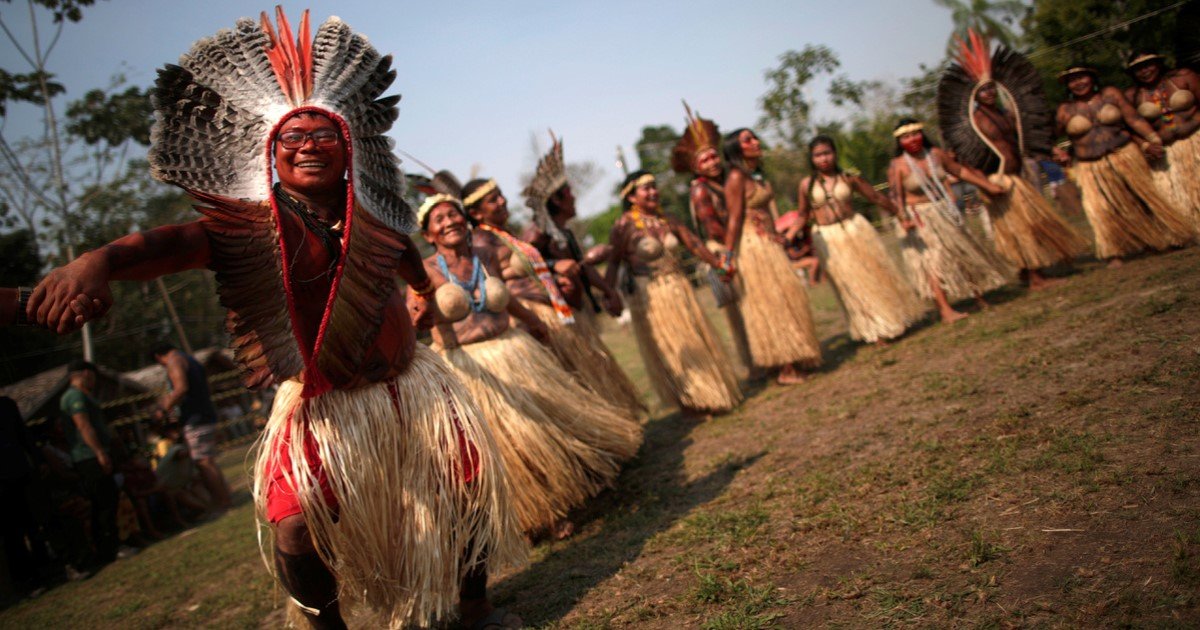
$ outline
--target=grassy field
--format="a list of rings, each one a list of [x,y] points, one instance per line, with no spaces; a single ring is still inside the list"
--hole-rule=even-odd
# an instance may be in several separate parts
[[[494,576],[493,597],[539,628],[680,627],[710,628],[948,626],[1017,627],[1195,627],[1200,618],[1200,247],[1132,261],[1115,271],[1087,263],[1058,287],[1032,295],[1014,287],[992,294],[993,307],[950,326],[928,323],[885,349],[850,343],[828,286],[813,289],[812,298],[827,357],[827,367],[801,386],[753,385],[748,401],[736,412],[701,422],[659,410],[647,425],[646,444],[616,485],[577,514],[578,533],[568,541],[540,545],[527,567]],[[86,582],[67,585],[0,613],[2,627],[215,627],[278,626],[281,601],[259,560],[243,472],[239,507],[224,516],[113,565]],[[632,376],[645,380],[631,335],[615,327],[605,334]],[[226,465],[244,471],[241,453],[228,453]]]

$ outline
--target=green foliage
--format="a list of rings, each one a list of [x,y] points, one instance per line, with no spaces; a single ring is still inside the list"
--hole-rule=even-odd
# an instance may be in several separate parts
[[[825,45],[807,45],[800,52],[790,50],[780,55],[778,67],[765,71],[765,77],[770,85],[768,92],[758,99],[762,114],[757,124],[792,149],[801,149],[807,143],[811,105],[806,94],[806,86],[818,75],[831,73],[841,65],[837,55]],[[850,97],[849,85],[844,81],[839,86],[839,97]]]
[[[130,140],[144,146],[149,145],[153,113],[149,92],[134,86],[118,93],[109,94],[99,89],[92,89],[81,99],[70,104],[66,111],[68,132],[77,136],[90,146],[103,142],[111,146],[118,146]]]
[[[55,23],[60,23],[66,20],[72,22],[79,22],[82,18],[82,8],[92,6],[96,0],[33,0],[33,3],[44,7],[50,11],[53,15]],[[2,0],[11,3],[12,0]]]
[[[954,50],[954,36],[965,37],[969,28],[994,41],[1013,48],[1017,43],[1018,37],[1012,27],[1018,24],[1019,20],[1029,9],[1022,0],[934,0],[935,4],[950,9],[954,28],[947,45],[948,51]]]
[[[663,211],[691,226],[690,214],[688,206],[688,188],[691,176],[687,174],[677,174],[671,169],[670,162],[671,151],[680,138],[680,133],[668,125],[644,126],[641,135],[635,146],[641,168],[656,175],[660,196],[660,201]]]
[[[594,243],[606,243],[609,239],[612,227],[620,216],[622,212],[622,208],[619,203],[610,206],[603,212],[596,215],[583,221],[586,221],[585,234],[590,237]]]
[[[1053,103],[1066,98],[1067,93],[1056,79],[1057,73],[1070,65],[1085,62],[1097,68],[1101,85],[1127,86],[1130,81],[1124,69],[1128,56],[1134,49],[1147,48],[1170,56],[1175,50],[1177,10],[1165,11],[1150,18],[1127,24],[1128,20],[1174,4],[1166,0],[1038,0],[1023,22],[1028,46],[1039,53],[1030,58],[1042,73],[1048,96]],[[1098,36],[1080,39],[1098,32]]]
[[[0,116],[4,116],[7,112],[6,105],[7,101],[26,102],[39,105],[45,102],[41,85],[42,78],[46,81],[46,90],[52,97],[64,92],[65,88],[59,83],[51,81],[53,74],[35,72],[14,74],[0,68]]]

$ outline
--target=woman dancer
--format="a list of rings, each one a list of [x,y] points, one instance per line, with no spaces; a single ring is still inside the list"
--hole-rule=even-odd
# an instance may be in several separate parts
[[[723,184],[725,173],[719,152],[720,135],[715,122],[694,115],[684,102],[688,127],[672,151],[672,167],[676,172],[693,174],[689,189],[689,208],[693,222],[706,247],[726,263],[726,269],[709,269],[709,283],[719,308],[725,313],[737,353],[743,364],[753,372],[750,349],[735,283],[726,282],[724,276],[731,272],[732,254],[724,245],[728,220],[728,213],[725,205]]]
[[[1162,139],[1115,87],[1098,87],[1096,70],[1083,65],[1071,67],[1059,74],[1059,78],[1068,88],[1070,99],[1058,106],[1056,115],[1057,131],[1071,139],[1071,154],[1083,196],[1084,209],[1095,236],[1097,257],[1110,260],[1110,266],[1119,266],[1122,258],[1135,254],[1147,248],[1162,250],[1186,244],[1194,239],[1194,226],[1181,209],[1174,206],[1156,187],[1145,157],[1161,159],[1165,153]],[[1066,154],[1058,153],[1060,161],[1066,161]]]
[[[985,308],[983,293],[1007,284],[1008,271],[1005,264],[991,249],[974,238],[962,225],[962,217],[945,182],[947,172],[992,195],[1001,195],[1005,191],[972,168],[961,165],[928,140],[923,131],[923,124],[911,119],[902,119],[892,134],[897,140],[896,155],[889,167],[889,182],[897,207],[901,208],[909,224],[900,224],[901,252],[911,280],[923,298],[934,299],[943,322],[952,323],[968,315],[952,308],[950,301],[972,296]]]
[[[463,622],[514,627],[520,620],[492,608],[485,598],[486,566],[519,557],[523,548],[496,444],[464,387],[434,354],[417,343],[396,275],[414,290],[413,320],[426,323],[432,286],[406,230],[416,227],[412,211],[402,199],[402,177],[385,133],[395,118],[397,97],[377,99],[393,80],[390,62],[336,17],[328,19],[311,39],[306,11],[296,40],[280,9],[278,34],[267,20],[239,19],[236,29],[199,41],[179,63],[160,70],[155,91],[155,122],[149,159],[154,177],[182,188],[199,201],[203,220],[126,236],[51,273],[30,296],[26,315],[64,333],[103,313],[111,303],[110,280],[142,280],[207,265],[214,270],[237,356],[249,388],[280,384],[254,473],[257,512],[272,528],[276,576],[313,627],[342,628],[341,606],[359,600],[383,617],[374,623],[390,626],[426,625],[451,614],[457,603]],[[272,157],[279,180],[272,188]]]
[[[510,300],[508,288],[498,279],[501,271],[496,254],[504,249],[474,244],[466,215],[456,198],[446,195],[428,197],[417,216],[425,237],[437,252],[424,260],[425,269],[438,287],[436,299],[442,322],[433,329],[434,346],[460,376],[490,422],[514,491],[511,499],[522,529],[532,536],[553,528],[558,537],[570,534],[569,525],[560,523],[571,509],[614,482],[621,463],[636,454],[642,438],[640,425],[566,374],[557,360],[528,334],[510,326],[510,315],[523,322],[535,335],[546,337],[548,329],[541,319],[516,300]]]
[[[1165,149],[1165,157],[1153,163],[1152,174],[1159,188],[1177,208],[1184,211],[1200,227],[1200,134],[1195,133],[1200,127],[1200,109],[1197,105],[1196,95],[1200,92],[1200,76],[1188,68],[1167,69],[1164,56],[1148,51],[1139,51],[1131,55],[1127,68],[1137,84],[1126,90],[1125,95],[1140,116],[1150,123],[1163,142]]]
[[[912,229],[911,221],[903,216],[895,205],[860,176],[844,173],[839,165],[834,141],[829,136],[818,136],[809,143],[809,161],[813,175],[803,179],[799,185],[798,206],[802,226],[811,217],[816,224],[812,232],[814,245],[846,316],[851,338],[872,343],[882,343],[900,336],[924,315],[926,308],[896,267],[873,226],[853,208],[850,202],[855,191],[880,208],[896,216],[904,229]]]
[[[757,137],[750,129],[739,129],[725,136],[723,153],[730,170],[725,182],[724,195],[729,214],[725,245],[727,251],[735,251],[742,312],[744,316],[752,363],[759,368],[779,368],[778,382],[783,385],[805,381],[805,371],[821,366],[822,358],[806,290],[801,279],[794,272],[773,225],[778,215],[772,186],[761,173],[762,148]]]
[[[615,358],[600,337],[594,314],[600,310],[591,289],[595,286],[603,291],[607,310],[616,317],[623,308],[619,295],[603,278],[593,266],[585,263],[583,252],[567,223],[576,216],[575,201],[567,178],[561,142],[552,136],[552,148],[539,162],[533,178],[524,191],[527,206],[533,211],[533,222],[526,234],[526,241],[538,248],[538,255],[553,260],[561,259],[575,261],[579,270],[579,291],[572,296],[564,296],[573,311],[574,323],[566,326],[541,302],[532,302],[528,305],[551,330],[550,347],[562,363],[587,387],[600,396],[625,409],[634,418],[647,411],[636,388],[620,367]]]
[[[1042,93],[1040,74],[1025,57],[1002,46],[991,55],[986,41],[970,30],[968,43],[960,40],[956,61],[943,74],[938,90],[938,98],[941,128],[958,161],[990,174],[988,179],[1007,191],[1007,195],[986,199],[996,249],[1009,263],[1018,268],[1033,291],[1059,281],[1046,280],[1040,269],[1071,260],[1088,248],[1087,242],[1059,216],[1042,195],[1037,172],[1022,173],[1029,152],[1049,155],[1053,142],[1049,108]]]
[[[627,302],[647,373],[661,400],[667,404],[676,404],[686,413],[726,412],[737,405],[742,395],[731,365],[693,294],[675,252],[682,244],[702,260],[715,267],[722,264],[689,229],[660,213],[659,196],[654,176],[646,171],[636,171],[625,177],[620,194],[624,211],[613,226],[610,237],[611,247],[605,279],[615,285],[622,264],[627,267],[630,283]]]

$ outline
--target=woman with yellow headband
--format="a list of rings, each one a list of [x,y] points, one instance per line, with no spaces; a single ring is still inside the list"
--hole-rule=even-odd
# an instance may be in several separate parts
[[[1059,74],[1059,80],[1066,84],[1070,98],[1059,105],[1056,113],[1057,133],[1068,135],[1078,181],[1082,190],[1084,211],[1094,232],[1097,257],[1110,260],[1110,266],[1120,266],[1121,259],[1147,249],[1162,250],[1187,244],[1195,238],[1194,225],[1156,186],[1146,159],[1159,160],[1165,155],[1163,139],[1148,122],[1142,118],[1119,90],[1111,86],[1099,88],[1096,70],[1083,65],[1071,67]],[[1055,155],[1064,163],[1070,158],[1059,149]]]
[[[1187,212],[1192,220],[1200,226],[1200,134],[1195,133],[1200,127],[1200,108],[1197,103],[1197,96],[1200,92],[1200,76],[1191,70],[1183,67],[1168,70],[1163,56],[1149,51],[1139,51],[1131,55],[1127,68],[1137,84],[1125,90],[1125,95],[1141,117],[1151,124],[1162,140],[1165,151],[1164,157],[1152,163],[1152,172],[1155,182],[1175,206]]]
[[[449,194],[429,196],[416,216],[424,236],[437,252],[424,260],[424,268],[437,287],[434,299],[439,323],[432,330],[435,348],[463,381],[490,423],[513,490],[512,503],[522,528],[532,537],[550,530],[559,537],[570,534],[570,524],[564,521],[569,511],[614,482],[622,462],[635,455],[642,441],[641,427],[618,408],[582,386],[564,371],[552,354],[525,331],[510,326],[510,316],[523,323],[536,337],[545,338],[548,328],[518,300],[510,299],[510,291],[499,278],[502,271],[497,254],[503,250],[473,243],[470,224],[459,201]]]
[[[974,169],[959,163],[928,140],[922,123],[910,118],[901,120],[893,133],[897,143],[896,154],[889,167],[889,183],[896,206],[901,209],[899,231],[902,256],[911,280],[921,297],[934,300],[943,322],[952,323],[968,315],[951,307],[951,301],[974,296],[981,306],[987,306],[982,295],[1007,283],[1009,271],[1006,265],[990,247],[980,242],[964,228],[962,216],[946,183],[947,174],[953,175],[992,195],[1001,196],[1005,191]]]
[[[660,399],[666,404],[676,404],[686,413],[726,412],[741,402],[742,394],[730,362],[692,292],[691,286],[683,272],[676,252],[681,245],[712,267],[721,268],[721,263],[689,229],[661,213],[656,182],[653,174],[640,170],[627,175],[620,192],[624,211],[612,228],[606,281],[615,285],[623,265],[628,273],[627,303],[647,373]]]
[[[729,225],[725,235],[725,250],[735,253],[741,304],[753,367],[764,369],[780,368],[777,380],[781,385],[803,382],[806,371],[821,366],[822,359],[807,293],[802,281],[793,269],[774,225],[778,214],[772,186],[761,172],[762,146],[753,131],[742,128],[726,134],[722,149],[729,171],[724,184],[725,205],[729,214]]]

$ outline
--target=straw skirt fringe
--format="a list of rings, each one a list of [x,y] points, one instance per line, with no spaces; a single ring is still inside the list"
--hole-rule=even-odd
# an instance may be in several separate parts
[[[522,304],[536,315],[549,329],[549,348],[562,364],[587,388],[604,399],[621,408],[632,417],[637,417],[646,411],[635,386],[624,372],[600,337],[587,307],[575,311],[575,325],[565,325],[550,305],[530,300],[521,300]]]
[[[663,403],[701,411],[721,412],[730,410],[742,400],[742,393],[728,357],[717,340],[716,335],[701,309],[686,278],[679,271],[663,271],[652,277],[635,276],[635,291],[627,300],[633,327],[648,376]]]
[[[1147,248],[1161,250],[1185,244],[1195,239],[1195,227],[1181,208],[1176,208],[1156,187],[1148,165],[1134,143],[1130,143],[1098,160],[1076,162],[1075,168],[1082,193],[1084,210],[1095,235],[1097,256],[1101,258],[1121,257],[1135,254]]]
[[[614,483],[621,463],[635,455],[642,441],[642,427],[620,410],[579,384],[544,347],[522,330],[512,328],[494,339],[440,351],[463,381],[491,425],[513,489],[512,502],[523,531],[531,532],[549,527],[587,499]]]
[[[283,473],[295,492],[319,554],[337,576],[343,608],[365,604],[378,626],[399,627],[428,624],[456,615],[461,579],[468,570],[482,562],[493,568],[522,561],[526,549],[511,504],[512,492],[491,431],[460,381],[430,349],[418,344],[413,362],[405,372],[387,381],[351,390],[334,391],[305,400],[299,396],[303,385],[294,379],[280,386],[257,456],[254,493],[259,517],[265,523],[267,487],[283,441],[293,465]],[[305,455],[305,438],[314,442],[337,507],[328,506]],[[272,544],[268,538],[262,549],[269,570],[275,565],[266,557]],[[463,483],[466,470],[474,470],[472,481]]]
[[[937,278],[948,299],[958,300],[999,288],[1007,283],[1009,271],[1004,261],[988,246],[954,223],[948,214],[957,213],[957,209],[940,207],[935,203],[922,203],[907,207],[918,226],[907,232],[897,223],[903,260],[908,271],[910,280],[922,298],[933,299],[934,295],[929,279],[931,275]]]
[[[1152,175],[1159,190],[1174,205],[1185,213],[1200,228],[1200,133],[1193,132],[1188,138],[1178,140],[1166,147],[1166,156],[1152,165]]]
[[[847,317],[850,338],[871,343],[898,337],[925,315],[926,307],[893,262],[874,227],[862,215],[856,214],[850,218],[834,224],[813,227],[813,244]]]
[[[998,253],[1014,266],[1020,269],[1039,269],[1073,259],[1088,249],[1088,242],[1063,220],[1041,194],[1025,179],[1019,176],[991,175],[992,180],[1002,184],[1012,183],[1008,194],[990,199],[987,204],[987,210],[992,220],[994,244]]]
[[[743,230],[737,255],[737,274],[740,298],[739,304],[744,320],[751,358],[754,366],[762,368],[778,367],[795,364],[811,368],[821,365],[821,353],[807,293],[802,281],[793,269],[782,246],[758,232],[751,224]]]

